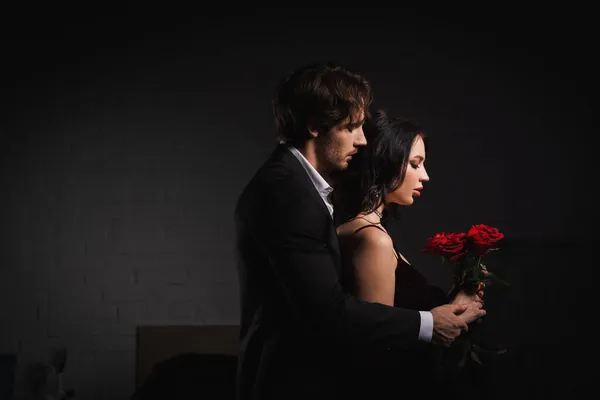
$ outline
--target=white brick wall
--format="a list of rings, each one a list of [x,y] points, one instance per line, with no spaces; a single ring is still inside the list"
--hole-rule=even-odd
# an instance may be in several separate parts
[[[153,144],[142,139],[130,148],[113,143],[119,135],[109,136],[87,136],[65,145],[46,143],[35,148],[23,148],[24,153],[1,171],[0,179],[10,196],[9,205],[1,213],[0,237],[3,242],[0,269],[0,352],[18,352],[20,366],[37,361],[48,361],[53,347],[64,346],[69,350],[64,382],[67,388],[74,388],[81,399],[127,399],[133,393],[135,378],[135,327],[144,324],[235,324],[239,322],[237,278],[233,261],[232,212],[236,189],[229,186],[219,191],[219,179],[204,177],[202,161],[208,162],[205,154],[198,159],[200,173],[187,170],[196,160],[183,158],[166,138]],[[66,140],[66,136],[57,134],[52,141]],[[19,180],[12,173],[27,165],[27,169],[19,171]],[[206,144],[195,143],[200,153]],[[41,165],[26,164],[37,158]],[[222,213],[213,212],[217,203]],[[159,160],[147,160],[156,154]],[[188,150],[193,143],[180,147]]]
[[[102,262],[89,253],[74,254],[62,252],[58,254],[62,260],[73,260],[69,265],[58,266],[52,262],[40,265],[39,270],[24,273],[22,263],[4,263],[0,273],[1,290],[0,309],[0,351],[18,351],[20,364],[48,359],[52,346],[66,346],[69,352],[65,380],[65,385],[75,388],[84,398],[97,399],[106,390],[111,399],[122,398],[134,390],[135,326],[146,324],[225,324],[238,322],[237,282],[233,272],[212,271],[211,268],[234,268],[228,255],[223,253],[224,264],[215,263],[218,253],[202,257],[201,253],[190,254],[186,262],[184,254],[164,252],[155,254],[113,254],[107,249]]]

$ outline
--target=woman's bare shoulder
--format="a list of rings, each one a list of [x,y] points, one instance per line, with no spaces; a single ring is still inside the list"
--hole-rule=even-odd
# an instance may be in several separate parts
[[[341,240],[355,247],[359,247],[364,250],[365,249],[381,250],[384,249],[393,249],[393,243],[392,239],[384,229],[379,225],[370,223],[370,222],[363,219],[355,219],[338,226],[338,234]]]

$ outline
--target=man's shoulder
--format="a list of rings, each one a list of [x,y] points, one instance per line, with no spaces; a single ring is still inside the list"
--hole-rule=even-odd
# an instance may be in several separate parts
[[[296,168],[293,164],[295,160],[294,156],[290,153],[292,160],[288,157],[280,156],[272,156],[260,166],[242,191],[238,199],[237,208],[242,204],[271,203],[279,201],[291,202],[296,201],[300,201],[306,197],[302,194],[306,188],[306,183],[307,177],[301,175],[306,172],[301,168]]]
[[[274,160],[270,159],[265,162],[255,173],[246,186],[243,191],[243,193],[250,193],[259,194],[265,192],[271,192],[275,190],[280,190],[298,181],[296,172],[291,169],[288,164],[280,160]]]
[[[274,152],[258,169],[245,188],[244,192],[268,192],[272,194],[276,191],[285,191],[302,186],[306,183],[307,177],[306,173],[292,153],[286,147],[279,147]]]

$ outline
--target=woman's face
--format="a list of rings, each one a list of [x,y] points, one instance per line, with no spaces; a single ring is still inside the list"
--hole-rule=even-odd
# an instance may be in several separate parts
[[[425,146],[422,138],[419,134],[413,142],[409,156],[405,176],[402,184],[395,190],[387,194],[385,199],[387,203],[395,203],[401,205],[409,205],[413,204],[415,198],[420,196],[423,187],[423,183],[430,180],[425,168]]]

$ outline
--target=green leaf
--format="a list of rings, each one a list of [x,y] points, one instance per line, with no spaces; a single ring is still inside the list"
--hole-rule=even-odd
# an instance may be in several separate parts
[[[491,284],[503,286],[510,286],[510,284],[500,278],[495,274],[489,271],[484,280],[486,284],[486,285]]]
[[[480,365],[484,365],[483,364],[479,358],[476,352],[475,351],[471,351],[470,353],[471,357],[472,360],[476,362]]]
[[[501,286],[505,286],[507,287],[511,285],[507,282],[497,277],[495,277],[495,283],[498,284],[503,285]]]

